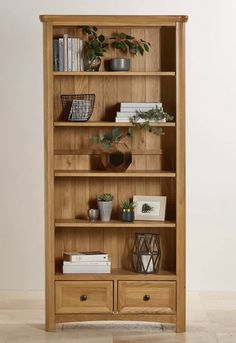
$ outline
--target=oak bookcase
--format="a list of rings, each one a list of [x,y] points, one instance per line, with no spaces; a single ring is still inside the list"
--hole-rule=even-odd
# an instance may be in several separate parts
[[[46,252],[46,330],[54,332],[56,323],[95,320],[137,320],[176,323],[176,332],[185,332],[185,56],[185,43],[184,32],[187,16],[106,16],[42,15],[44,42],[44,74],[45,176],[45,230]],[[143,37],[152,44],[151,51],[144,56],[131,57],[131,70],[127,72],[115,72],[105,71],[103,64],[99,72],[53,72],[53,37],[61,36],[65,33],[72,37],[82,37],[82,25],[94,25],[106,35],[110,35],[116,31],[123,31],[137,37]],[[154,124],[164,128],[165,135],[158,136],[136,129],[131,145],[134,161],[125,173],[95,172],[91,163],[91,152],[93,147],[88,137],[113,127],[124,128],[132,124],[126,123],[115,123],[114,119],[119,102],[162,102],[164,109],[175,117],[174,122]],[[137,221],[127,224],[118,220],[119,206],[121,201],[136,194],[141,195],[167,195],[166,222]],[[132,249],[135,232],[157,232],[161,234],[162,250],[161,271],[157,274],[141,274],[133,272],[132,263]],[[62,259],[64,250],[76,251],[102,250],[110,255],[112,262],[112,274],[62,274]],[[95,107],[90,121],[82,123],[60,121],[61,105],[60,94],[96,93]],[[87,221],[87,209],[95,202],[96,194],[107,192],[114,194],[112,221],[108,223],[97,222],[93,224]],[[105,60],[120,55],[116,52],[109,50]],[[89,299],[81,304],[80,297],[85,291]],[[150,294],[150,301],[144,301],[144,294]]]

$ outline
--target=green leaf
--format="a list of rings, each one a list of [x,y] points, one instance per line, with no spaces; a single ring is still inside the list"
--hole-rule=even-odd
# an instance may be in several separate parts
[[[135,38],[129,35],[125,35],[127,36],[124,38],[131,40]]]
[[[97,31],[97,27],[93,26],[93,29],[96,33]]]
[[[101,34],[101,35],[98,36],[99,41],[102,43],[105,41],[105,36]]]
[[[139,44],[138,49],[139,51],[142,56],[143,56],[144,52],[144,50],[142,46],[140,45]]]
[[[145,42],[144,45],[143,45],[145,50],[148,52],[149,52],[149,47]]]
[[[113,140],[117,140],[117,138],[119,138],[121,134],[120,128],[114,128],[112,131],[112,138]]]
[[[121,33],[117,33],[117,37],[121,39],[123,39],[127,38],[126,34],[122,32]]]

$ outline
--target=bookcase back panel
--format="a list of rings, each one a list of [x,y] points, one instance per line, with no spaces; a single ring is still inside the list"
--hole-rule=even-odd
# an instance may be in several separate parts
[[[120,111],[120,102],[161,102],[165,111],[175,116],[176,111],[175,106],[175,78],[167,76],[163,77],[155,76],[147,76],[143,77],[135,76],[69,76],[64,77],[58,76],[54,78],[54,119],[55,121],[68,119],[62,114],[61,95],[72,94],[96,94],[94,109],[90,121],[115,121],[116,111]]]
[[[63,256],[64,251],[95,251],[99,250],[109,254],[112,262],[112,268],[119,268],[127,270],[133,270],[132,261],[132,251],[135,235],[136,232],[145,233],[161,233],[161,248],[162,252],[161,269],[175,272],[175,230],[163,228],[156,229],[148,228],[137,228],[133,229],[127,228],[123,229],[113,228],[90,228],[75,230],[77,229],[61,229],[56,231],[55,236],[55,260],[56,272],[61,272]]]
[[[55,219],[87,219],[87,214],[88,208],[97,208],[96,196],[103,193],[109,193],[113,194],[114,198],[113,202],[112,219],[119,219],[120,203],[129,198],[133,198],[133,195],[151,195],[156,196],[160,195],[167,196],[166,217],[167,220],[175,220],[175,180],[170,178],[169,179],[161,178],[151,178],[147,179],[143,178],[134,178],[130,177],[124,178],[104,178],[100,177],[89,178],[84,177],[80,178],[57,178],[55,182]]]
[[[124,32],[138,39],[141,38],[151,43],[151,47],[148,53],[143,56],[137,54],[136,56],[127,55],[116,49],[108,49],[103,57],[104,63],[102,63],[100,71],[106,70],[106,61],[111,58],[120,57],[128,57],[132,59],[131,66],[131,71],[171,71],[175,71],[175,27],[167,27],[155,26],[147,28],[147,27],[120,27],[98,27],[98,34],[102,33],[105,37],[109,38],[118,32]],[[82,27],[76,26],[78,27],[54,27],[54,37],[57,38],[62,37],[66,32],[70,38],[80,38],[84,40],[87,40],[87,35],[82,33]]]
[[[112,128],[58,128],[55,130],[54,145],[55,149],[54,164],[56,170],[102,170],[103,168],[100,161],[99,155],[101,151],[101,147],[92,142],[91,137],[112,130]],[[124,141],[128,148],[125,148],[123,144],[118,145],[121,150],[132,150],[132,163],[127,170],[175,170],[175,129],[166,127],[164,130],[164,135],[157,136],[152,133],[146,132],[137,128],[133,128],[133,136],[132,140],[127,137]],[[121,132],[125,133],[127,129],[121,127]]]

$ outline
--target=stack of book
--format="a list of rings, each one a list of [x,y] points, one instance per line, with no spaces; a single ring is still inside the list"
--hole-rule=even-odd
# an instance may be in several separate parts
[[[139,111],[147,111],[156,108],[162,108],[162,103],[148,102],[142,103],[134,103],[122,102],[120,106],[120,110],[121,111],[117,112],[115,120],[117,122],[128,122],[136,116]],[[138,122],[141,122],[146,121],[142,119],[138,119]]]
[[[90,252],[64,252],[63,263],[63,274],[74,273],[111,273],[111,262],[108,257],[108,254],[100,251],[94,251]]]
[[[84,43],[82,39],[78,38],[72,38],[68,37],[68,34],[64,34],[64,36],[60,38],[55,38],[53,41],[53,68],[55,72],[62,71],[84,71]]]

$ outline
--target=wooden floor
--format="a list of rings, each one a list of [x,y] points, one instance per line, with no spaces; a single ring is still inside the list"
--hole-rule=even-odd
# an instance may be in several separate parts
[[[187,332],[184,334],[176,334],[172,325],[164,325],[148,323],[128,323],[112,322],[90,323],[59,325],[56,333],[45,333],[43,323],[44,317],[43,294],[38,292],[22,292],[16,293],[4,292],[0,292],[0,343],[6,343],[13,342],[18,343],[22,342],[27,343],[35,342],[40,343],[47,342],[68,343],[72,342],[87,343],[154,343],[178,343],[182,342],[187,343],[236,343],[236,293],[213,293],[209,292],[193,293],[188,293],[187,298],[188,307],[187,312]]]

